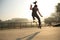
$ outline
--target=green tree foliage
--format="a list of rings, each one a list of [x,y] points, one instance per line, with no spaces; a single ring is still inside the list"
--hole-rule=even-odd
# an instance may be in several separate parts
[[[56,12],[51,14],[52,15],[44,20],[45,24],[49,24],[50,25],[53,23],[60,23],[60,3],[58,3],[58,5],[56,7]]]

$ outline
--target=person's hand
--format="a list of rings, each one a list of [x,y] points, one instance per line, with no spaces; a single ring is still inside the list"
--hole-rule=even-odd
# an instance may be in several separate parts
[[[30,6],[32,7],[32,3]]]

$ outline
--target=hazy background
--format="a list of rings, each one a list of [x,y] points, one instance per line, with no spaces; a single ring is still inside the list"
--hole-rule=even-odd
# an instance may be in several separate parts
[[[25,18],[32,19],[31,14],[31,10],[29,8],[31,3],[33,6],[33,2],[36,0],[0,0],[0,19],[3,20],[7,20],[13,18]],[[58,2],[60,2],[59,0],[37,0],[38,3],[37,4],[40,11],[43,16],[41,19],[42,20],[50,16],[51,14],[51,13],[55,12],[55,6],[56,6]]]

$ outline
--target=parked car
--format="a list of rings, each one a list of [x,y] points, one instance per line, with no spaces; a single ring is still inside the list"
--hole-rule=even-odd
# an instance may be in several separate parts
[[[59,27],[60,25],[60,23],[55,23],[51,25],[54,27]]]

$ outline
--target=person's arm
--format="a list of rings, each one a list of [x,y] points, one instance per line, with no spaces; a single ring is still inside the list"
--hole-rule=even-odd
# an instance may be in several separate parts
[[[38,9],[39,16],[40,15],[42,17],[43,17],[39,11]]]
[[[30,5],[30,10],[32,10],[32,5]]]

